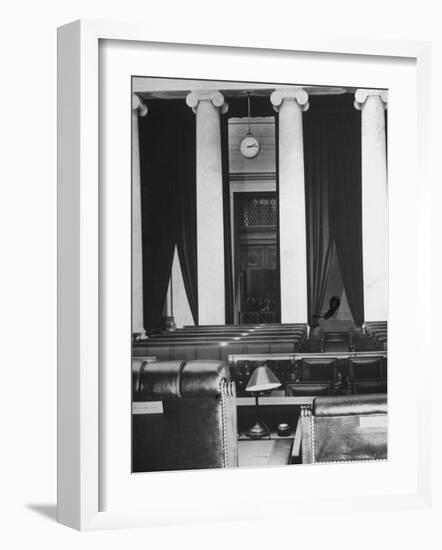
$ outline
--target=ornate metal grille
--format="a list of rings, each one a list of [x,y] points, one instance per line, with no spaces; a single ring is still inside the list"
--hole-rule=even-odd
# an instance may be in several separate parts
[[[240,227],[244,228],[261,226],[262,227],[269,227],[276,226],[277,220],[277,197],[259,196],[255,196],[251,197],[242,197],[240,203],[240,210],[239,221]]]

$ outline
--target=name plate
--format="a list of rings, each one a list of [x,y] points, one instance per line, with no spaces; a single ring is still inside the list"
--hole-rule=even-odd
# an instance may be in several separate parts
[[[146,401],[144,402],[134,402],[132,405],[132,414],[163,414],[164,410],[163,409],[163,401]]]
[[[387,428],[388,420],[387,415],[380,415],[378,416],[361,416],[360,419],[360,424],[359,424],[361,428]]]

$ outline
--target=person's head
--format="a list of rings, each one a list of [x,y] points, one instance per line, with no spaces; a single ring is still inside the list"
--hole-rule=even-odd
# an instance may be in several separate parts
[[[329,301],[329,307],[332,309],[336,309],[338,308],[340,304],[340,300],[338,296],[332,296]]]

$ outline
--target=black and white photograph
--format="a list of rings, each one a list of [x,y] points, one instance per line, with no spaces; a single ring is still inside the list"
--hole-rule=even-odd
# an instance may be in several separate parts
[[[387,178],[387,132],[388,90],[299,84],[175,79],[133,76],[131,97],[132,135],[132,465],[133,473],[218,468],[237,468],[387,460],[388,189]]]
[[[316,550],[437,548],[441,546],[442,476],[439,334],[442,303],[440,141],[442,121],[442,37],[438,4],[433,0],[399,5],[378,0],[360,6],[349,0],[302,2],[138,2],[21,0],[3,9],[2,163],[2,364],[5,377],[2,396],[2,545],[6,550],[128,548],[199,550],[305,548]]]

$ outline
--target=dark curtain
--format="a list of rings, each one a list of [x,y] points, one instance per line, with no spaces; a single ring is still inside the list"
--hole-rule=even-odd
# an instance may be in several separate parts
[[[197,214],[196,191],[196,129],[195,116],[187,106],[184,107],[190,111],[183,121],[178,136],[179,141],[177,149],[177,164],[176,168],[177,196],[178,200],[177,207],[177,214],[179,221],[179,225],[177,237],[177,249],[185,288],[194,323],[198,326],[198,284],[197,261]]]
[[[184,281],[192,313],[197,324],[197,298],[196,225],[196,153],[195,116],[182,100],[151,100],[147,102],[149,110],[148,116],[139,118],[140,163],[143,255],[143,292],[145,329],[149,333],[156,331],[159,327],[171,272],[174,250],[177,245]]]
[[[360,112],[353,108],[353,101],[350,94],[340,97],[342,105],[342,114],[338,117],[332,117],[330,124],[330,142],[333,148],[329,169],[330,179],[329,211],[330,215],[330,226],[333,236],[345,290],[354,321],[357,326],[361,326],[364,320],[363,270],[362,241],[362,186],[361,163],[361,123]]]
[[[222,162],[223,196],[223,216],[224,238],[224,269],[225,291],[225,323],[230,324],[234,323],[234,291],[233,282],[232,259],[231,229],[230,196],[229,165],[228,130],[228,117],[225,115],[221,115],[221,140]]]
[[[304,114],[304,155],[305,159],[307,246],[309,324],[317,324],[314,315],[320,315],[323,304],[333,247],[334,243],[349,305],[356,325],[361,326],[364,320],[363,296],[361,162],[361,135],[360,112],[354,109],[352,94],[345,94],[341,96],[310,96],[310,110]]]
[[[309,326],[317,325],[323,304],[333,248],[333,237],[330,230],[329,217],[329,160],[331,153],[331,148],[329,127],[324,117],[308,110],[303,119],[305,179],[306,221],[307,256],[308,315]]]

